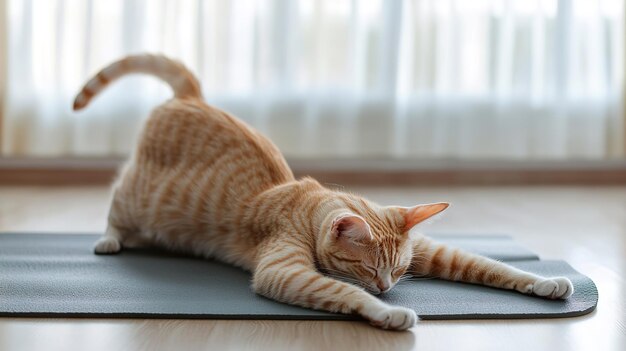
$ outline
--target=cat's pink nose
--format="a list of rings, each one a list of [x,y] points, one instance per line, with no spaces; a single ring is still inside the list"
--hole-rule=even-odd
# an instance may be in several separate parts
[[[389,289],[389,285],[379,280],[376,284],[380,291],[383,292],[387,291]]]

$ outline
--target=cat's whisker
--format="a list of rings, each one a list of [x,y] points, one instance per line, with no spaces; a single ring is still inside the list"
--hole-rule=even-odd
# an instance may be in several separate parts
[[[368,285],[362,281],[353,277],[348,276],[343,272],[333,270],[326,269],[324,270],[327,276],[340,280],[356,285],[361,287],[366,288]]]

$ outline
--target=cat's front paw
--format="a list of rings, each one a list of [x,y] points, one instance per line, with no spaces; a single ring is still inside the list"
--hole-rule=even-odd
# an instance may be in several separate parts
[[[94,247],[94,252],[97,254],[113,254],[118,253],[121,249],[121,243],[115,238],[108,236],[102,236],[96,243]]]
[[[417,320],[417,315],[413,310],[402,307],[392,306],[385,306],[375,310],[370,314],[366,316],[372,325],[385,329],[396,330],[405,330],[414,326]]]
[[[534,283],[532,289],[532,293],[535,295],[552,299],[565,299],[572,295],[574,291],[574,288],[572,283],[568,278],[564,277],[555,277],[553,278],[548,278],[540,279]]]

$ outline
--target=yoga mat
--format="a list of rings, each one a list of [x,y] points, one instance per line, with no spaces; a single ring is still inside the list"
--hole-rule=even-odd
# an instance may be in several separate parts
[[[99,236],[67,234],[14,234],[0,234],[0,316],[61,317],[106,317],[282,319],[353,320],[359,317],[315,311],[276,302],[253,293],[249,286],[250,276],[242,270],[213,261],[145,251],[124,251],[117,255],[104,256],[92,254],[92,246]],[[546,276],[568,276],[574,284],[575,292],[569,299],[553,301],[488,287],[429,279],[402,282],[380,298],[384,301],[414,309],[422,319],[527,318],[567,317],[589,313],[596,307],[598,297],[597,290],[593,282],[564,262],[528,260],[510,262],[516,267]],[[479,236],[476,240],[489,241],[489,236]],[[499,236],[495,240],[504,241],[509,248],[511,243]]]

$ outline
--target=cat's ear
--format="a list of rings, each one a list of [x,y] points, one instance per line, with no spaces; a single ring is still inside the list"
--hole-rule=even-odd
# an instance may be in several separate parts
[[[370,227],[366,221],[360,216],[349,213],[338,215],[332,222],[331,234],[333,239],[342,244],[355,245],[363,245],[371,241],[373,238]]]
[[[416,225],[438,214],[443,211],[449,207],[449,203],[445,203],[441,203],[425,204],[407,208],[401,208],[400,212],[401,212],[404,218],[405,222],[404,231],[408,231]]]

